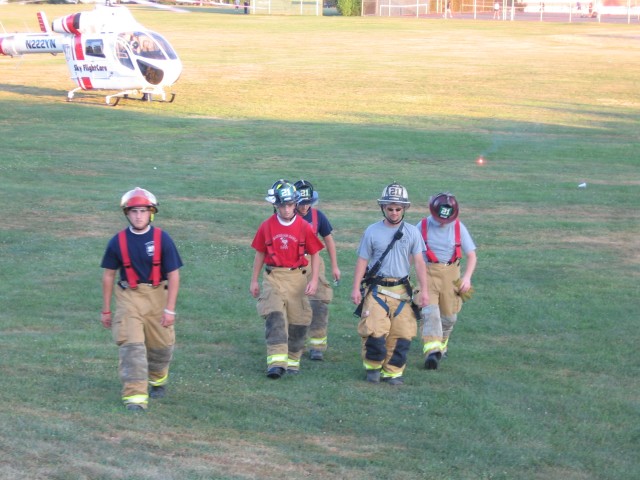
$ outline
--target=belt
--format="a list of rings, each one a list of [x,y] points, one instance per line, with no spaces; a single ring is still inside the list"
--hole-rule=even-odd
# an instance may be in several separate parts
[[[404,277],[404,278],[399,279],[379,280],[374,278],[371,283],[377,285],[385,287],[391,287],[400,285],[404,284],[407,278],[408,277]]]
[[[119,286],[123,289],[131,288],[128,282],[123,280],[117,282],[118,286]],[[153,283],[149,282],[138,282],[138,285],[142,285],[151,286],[153,287]],[[159,285],[158,286],[164,285],[163,284],[164,280],[163,282],[162,280]],[[166,285],[165,284],[165,289],[167,289]]]
[[[306,274],[306,272],[307,272],[305,267],[279,267],[268,265],[265,268],[266,272],[269,274],[274,270],[294,271],[299,270],[300,270],[302,274]]]
[[[444,265],[447,266],[454,265],[459,265],[459,260],[455,260],[457,261],[441,262],[436,262],[428,261],[427,263]]]

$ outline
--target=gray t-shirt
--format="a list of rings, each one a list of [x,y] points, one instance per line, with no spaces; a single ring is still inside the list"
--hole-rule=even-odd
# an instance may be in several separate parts
[[[408,276],[410,272],[410,258],[426,249],[424,242],[417,228],[410,224],[403,222],[403,235],[394,245],[383,261],[378,276],[400,278]],[[392,228],[385,225],[383,220],[369,226],[365,231],[361,239],[357,252],[359,257],[367,260],[370,268],[377,262],[392,240],[395,233],[399,227]]]
[[[434,253],[440,263],[447,263],[453,255],[455,246],[455,222],[441,225],[430,216],[427,219],[427,242],[430,248]],[[462,250],[465,254],[476,249],[476,246],[473,240],[464,224],[460,221],[460,232],[461,246]],[[416,226],[422,237],[422,220]]]

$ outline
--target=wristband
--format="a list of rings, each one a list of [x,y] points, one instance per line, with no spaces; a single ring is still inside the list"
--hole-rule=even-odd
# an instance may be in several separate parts
[[[105,311],[107,312],[102,312],[103,315],[107,315],[113,313],[110,311]]]
[[[176,315],[176,312],[174,311],[168,310],[170,309],[165,308],[164,311],[164,313],[171,315]]]

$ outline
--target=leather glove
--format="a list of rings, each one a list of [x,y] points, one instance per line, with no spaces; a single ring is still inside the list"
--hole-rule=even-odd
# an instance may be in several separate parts
[[[474,287],[472,286],[465,292],[460,292],[461,279],[457,279],[457,280],[453,282],[453,283],[456,288],[456,292],[458,296],[460,296],[463,302],[464,303],[471,299],[472,298],[475,291]]]

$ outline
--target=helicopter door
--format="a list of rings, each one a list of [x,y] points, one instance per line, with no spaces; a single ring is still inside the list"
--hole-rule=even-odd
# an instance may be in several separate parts
[[[131,58],[129,47],[129,34],[120,34],[116,41],[116,56],[120,64],[131,70],[134,70],[134,65]]]

